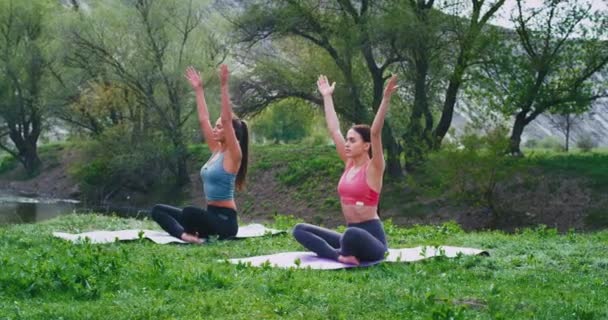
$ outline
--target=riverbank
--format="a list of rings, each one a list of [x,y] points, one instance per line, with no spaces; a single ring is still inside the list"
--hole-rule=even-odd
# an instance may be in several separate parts
[[[493,189],[493,208],[448,197],[445,181],[432,181],[433,193],[425,192],[419,185],[427,178],[419,173],[409,174],[401,183],[386,178],[380,205],[382,219],[391,218],[397,225],[438,224],[448,221],[456,221],[466,230],[499,229],[512,232],[518,228],[543,224],[565,232],[570,229],[591,230],[608,227],[608,159],[608,153],[584,154],[564,154],[549,153],[532,155],[516,162],[516,169]],[[332,146],[280,145],[266,146],[252,145],[248,178],[246,190],[236,194],[241,220],[258,222],[271,221],[275,215],[292,215],[312,223],[334,226],[344,224],[335,187],[342,171],[341,164]],[[201,147],[191,148],[190,184],[183,189],[169,194],[145,194],[118,188],[103,204],[87,199],[78,182],[70,173],[71,167],[81,159],[77,149],[60,144],[40,149],[44,167],[40,175],[26,180],[19,166],[0,175],[0,188],[18,194],[81,200],[85,207],[101,206],[108,211],[143,212],[156,203],[161,202],[179,206],[192,204],[203,206],[202,188],[198,172],[209,151]]]

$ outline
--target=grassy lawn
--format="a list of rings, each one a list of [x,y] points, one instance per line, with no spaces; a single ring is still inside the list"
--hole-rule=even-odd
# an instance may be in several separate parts
[[[593,188],[604,190],[608,190],[608,152],[604,151],[600,151],[587,153],[578,152],[570,153],[564,153],[536,151],[530,153],[522,160],[530,165],[541,167],[545,172],[555,174],[561,174],[579,177],[584,177],[590,180]]]
[[[491,257],[461,257],[454,259],[441,258],[416,263],[384,264],[369,268],[336,271],[288,270],[231,265],[217,260],[303,249],[288,235],[236,241],[213,242],[204,246],[180,245],[157,245],[146,240],[102,245],[74,245],[51,236],[51,231],[82,232],[96,229],[155,228],[152,222],[91,215],[69,215],[38,224],[0,227],[0,319],[277,319],[596,319],[607,319],[608,311],[605,300],[608,295],[608,231],[584,234],[572,233],[561,235],[551,229],[540,228],[509,234],[498,232],[465,233],[453,224],[400,228],[389,222],[384,223],[392,248],[444,244],[482,248],[490,251]],[[274,227],[288,229],[297,221],[278,215]]]

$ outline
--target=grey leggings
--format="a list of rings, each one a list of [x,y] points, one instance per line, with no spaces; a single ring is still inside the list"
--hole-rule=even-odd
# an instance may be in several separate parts
[[[332,230],[304,223],[297,224],[293,231],[294,238],[307,249],[314,252],[319,256],[336,260],[339,255],[346,256],[354,256],[361,261],[373,261],[383,259],[384,255],[387,250],[387,244],[383,227],[381,220],[375,219],[357,223],[349,224],[344,234],[339,233]]]

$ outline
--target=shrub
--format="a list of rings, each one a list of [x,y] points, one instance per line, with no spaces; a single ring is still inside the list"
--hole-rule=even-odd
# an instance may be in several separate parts
[[[529,139],[524,143],[524,147],[529,148],[537,148],[539,145],[539,141],[535,139]]]
[[[562,144],[557,138],[550,136],[543,138],[539,143],[539,147],[544,149],[548,149],[556,151],[563,151],[564,148]]]
[[[12,156],[3,156],[1,157],[0,158],[0,174],[2,174],[9,171],[13,169],[17,166],[17,159]]]
[[[576,145],[580,150],[584,152],[588,152],[590,151],[598,145],[596,141],[588,134],[586,134],[582,136],[577,140]]]
[[[479,136],[475,134],[466,134],[460,138],[460,143],[448,145],[438,152],[430,154],[429,158],[415,178],[410,179],[411,185],[424,193],[436,196],[443,194],[452,199],[490,208],[494,208],[495,198],[495,191],[497,183],[512,174],[515,169],[512,159],[505,152],[509,144],[506,128],[500,127],[488,132],[486,136]]]
[[[82,190],[86,196],[98,200],[103,200],[122,188],[138,191],[148,191],[161,182],[166,182],[171,176],[168,168],[170,167],[172,150],[169,143],[158,136],[146,137],[134,137],[128,130],[121,126],[117,126],[108,129],[96,140],[85,144],[85,155],[82,160],[74,164],[70,171],[73,176],[81,182]]]

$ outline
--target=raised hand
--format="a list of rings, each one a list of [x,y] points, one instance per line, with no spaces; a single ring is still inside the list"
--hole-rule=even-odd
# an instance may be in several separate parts
[[[185,76],[188,80],[193,89],[202,88],[202,81],[199,72],[191,66],[186,69],[186,71]]]
[[[335,87],[335,82],[331,84],[331,87],[329,84],[327,77],[324,75],[320,75],[317,82],[319,92],[324,96],[332,95]]]
[[[398,87],[397,84],[397,75],[393,74],[389,80],[385,88],[384,93],[384,97],[390,97],[396,91]]]
[[[228,84],[229,75],[229,71],[227,66],[226,64],[222,64],[221,63],[219,72],[220,80],[221,85],[224,86]]]

